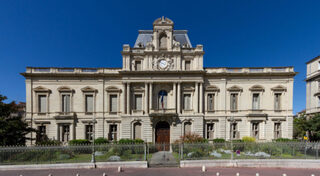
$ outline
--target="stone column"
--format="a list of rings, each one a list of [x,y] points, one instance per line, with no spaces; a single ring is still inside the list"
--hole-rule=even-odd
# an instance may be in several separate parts
[[[148,83],[145,83],[145,90],[144,97],[145,95],[144,100],[144,110],[145,112],[143,113],[148,114]]]
[[[130,104],[130,95],[131,97],[130,92],[130,83],[127,83],[127,114],[131,114],[130,111],[131,107],[130,106],[131,102]]]
[[[173,83],[173,93],[174,101],[173,99],[174,107],[175,111],[177,111],[177,106],[176,104],[177,100],[176,102],[177,97],[176,94],[177,96],[176,91],[176,83]]]
[[[203,92],[203,83],[200,83],[200,90],[199,97],[200,95],[199,100],[199,107],[200,105],[199,109],[199,113],[203,113],[203,95],[204,97]]]
[[[198,84],[196,81],[195,85],[195,89],[194,100],[193,104],[194,106],[194,112],[196,113],[200,112],[198,110],[198,103],[199,105],[198,98],[198,93],[199,95],[198,91],[199,93],[198,88]]]
[[[152,100],[153,96],[152,97],[153,91],[153,83],[150,83],[149,94],[149,113],[151,111],[153,107],[152,106],[152,102],[153,104]]]
[[[181,112],[181,83],[178,83],[177,92],[177,113],[180,114]]]
[[[126,112],[126,108],[125,110],[126,106],[125,99],[126,95],[125,97],[126,93],[125,91],[126,87],[126,85],[127,84],[123,83],[123,90],[120,95],[121,95],[120,108],[121,106],[121,114],[125,114]]]

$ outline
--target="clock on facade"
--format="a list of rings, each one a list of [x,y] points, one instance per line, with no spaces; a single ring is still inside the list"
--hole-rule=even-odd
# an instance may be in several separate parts
[[[159,62],[159,66],[161,69],[165,69],[168,65],[168,62],[167,61],[163,59],[164,60],[160,60]]]

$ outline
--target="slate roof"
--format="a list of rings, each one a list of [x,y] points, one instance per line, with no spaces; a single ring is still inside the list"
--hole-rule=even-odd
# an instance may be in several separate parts
[[[143,44],[143,46],[147,46],[145,45],[152,40],[152,36],[153,32],[152,30],[139,30],[139,33],[136,41],[134,47],[137,48],[139,43]],[[185,44],[189,44],[190,47],[192,47],[191,43],[187,34],[187,30],[174,30],[173,35],[175,40],[179,42],[181,46]]]

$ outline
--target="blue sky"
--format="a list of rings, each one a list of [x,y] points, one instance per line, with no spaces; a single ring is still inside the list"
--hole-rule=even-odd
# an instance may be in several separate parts
[[[121,67],[122,61],[120,52],[123,44],[134,44],[139,29],[152,29],[152,23],[157,17],[166,16],[175,21],[175,29],[185,29],[189,31],[189,36],[193,45],[203,44],[205,52],[204,63],[205,67],[237,67],[270,66],[293,66],[299,74],[295,77],[294,90],[294,113],[305,108],[305,77],[306,67],[305,62],[320,54],[320,1],[266,0],[251,0],[179,1],[113,1],[67,1],[17,0],[13,1],[3,0],[0,5],[0,94],[6,95],[10,100],[25,101],[25,86],[24,79],[19,73],[24,72],[26,66],[88,67]]]

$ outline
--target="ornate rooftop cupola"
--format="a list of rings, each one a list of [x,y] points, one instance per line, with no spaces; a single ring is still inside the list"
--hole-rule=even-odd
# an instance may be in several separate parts
[[[194,49],[192,46],[190,41],[186,30],[174,30],[174,25],[173,21],[168,18],[162,17],[157,19],[153,23],[153,30],[139,30],[139,34],[133,48],[128,45],[123,45],[123,49],[122,53],[123,57],[123,70],[126,71],[192,71],[203,71],[203,54],[204,54],[202,45],[197,45]]]
[[[153,36],[152,41],[155,51],[162,50],[167,50],[171,51],[172,50],[173,38],[173,28],[174,24],[173,21],[168,18],[163,17],[156,19],[153,23]]]

